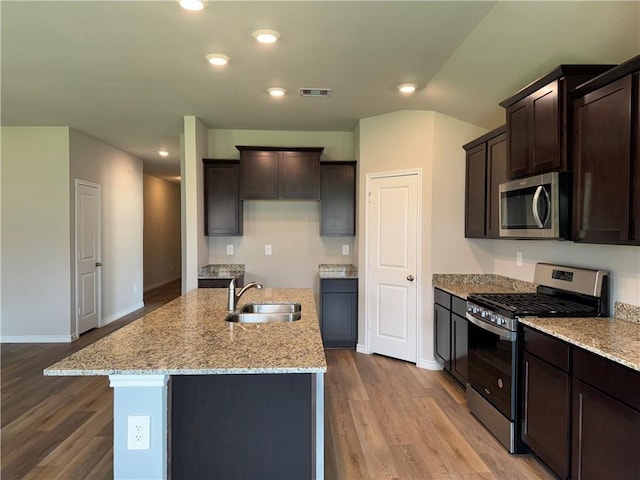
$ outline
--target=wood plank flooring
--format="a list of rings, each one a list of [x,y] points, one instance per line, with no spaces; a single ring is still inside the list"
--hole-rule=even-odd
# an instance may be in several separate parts
[[[408,363],[376,355],[364,355],[344,350],[327,350],[328,371],[325,378],[325,478],[346,480],[369,479],[535,479],[546,480],[554,478],[531,456],[511,456],[470,414],[466,408],[462,389],[445,373],[419,369]],[[5,344],[1,346],[1,387],[0,476],[3,480],[22,479],[104,479],[113,477],[112,454],[112,422],[113,394],[106,377],[43,377],[42,370],[47,366],[180,295],[179,281],[146,293],[144,308],[112,324],[89,332],[72,344]]]

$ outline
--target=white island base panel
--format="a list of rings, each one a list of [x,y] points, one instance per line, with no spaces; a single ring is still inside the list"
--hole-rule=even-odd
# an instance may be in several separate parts
[[[163,480],[171,477],[169,468],[170,448],[169,430],[170,426],[168,375],[126,375],[110,375],[110,384],[114,389],[114,476],[115,480],[154,479]],[[312,466],[313,478],[320,480],[324,478],[324,380],[323,373],[313,373],[312,378],[312,412],[314,412]],[[128,449],[128,420],[130,416],[146,416],[150,417],[149,442],[149,449]]]

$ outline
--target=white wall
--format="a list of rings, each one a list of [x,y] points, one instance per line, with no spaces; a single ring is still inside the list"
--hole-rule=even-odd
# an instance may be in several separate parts
[[[418,168],[422,170],[422,224],[420,254],[420,266],[422,303],[419,307],[419,323],[422,341],[418,350],[418,363],[427,366],[436,366],[433,351],[432,289],[431,274],[438,272],[474,272],[490,268],[492,264],[490,254],[470,245],[464,240],[464,217],[465,153],[461,145],[486,132],[486,130],[434,112],[418,111],[401,111],[360,120],[359,126],[359,218],[359,265],[366,265],[365,246],[366,174]],[[364,311],[365,297],[364,268],[360,268],[359,342],[364,343],[365,323]]]
[[[246,281],[259,281],[270,287],[298,287],[318,289],[318,263],[353,263],[352,251],[355,237],[320,237],[319,217],[320,212],[319,201],[263,201],[253,200],[244,202],[244,235],[235,237],[208,237],[209,251],[209,263],[233,263],[246,264]],[[309,132],[246,130],[209,130],[209,158],[227,159],[240,158],[236,145],[301,147],[306,146],[325,147],[321,160],[354,160],[353,134],[349,132]],[[350,256],[341,256],[341,247],[349,244]],[[272,245],[272,255],[267,257],[264,253],[264,244]],[[226,248],[229,244],[234,246],[234,255],[226,255]]]
[[[184,133],[181,139],[181,203],[182,239],[181,243],[182,253],[182,294],[197,288],[197,275],[199,267],[207,264],[209,256],[208,247],[204,234],[204,187],[202,158],[207,157],[207,128],[200,119],[194,116],[184,116]]]
[[[148,290],[164,284],[180,277],[181,267],[181,245],[180,238],[181,234],[180,209],[180,185],[149,175],[145,174],[143,178],[144,212],[143,246],[144,258],[144,291]]]
[[[1,215],[2,233],[1,251],[3,280],[0,297],[2,315],[1,336],[3,342],[71,341],[70,250],[69,149],[69,129],[65,127],[1,127],[2,187]]]
[[[143,183],[142,160],[130,154],[102,142],[79,131],[70,129],[70,185],[68,193],[70,200],[71,232],[75,229],[74,221],[75,197],[73,179],[77,178],[100,184],[102,192],[102,209],[101,214],[102,226],[102,316],[102,325],[111,322],[143,306],[142,296],[143,290]],[[75,258],[75,243],[71,234],[71,258]],[[75,281],[75,266],[71,263],[72,285]],[[72,298],[76,291],[72,286]],[[75,321],[71,329],[75,333]]]

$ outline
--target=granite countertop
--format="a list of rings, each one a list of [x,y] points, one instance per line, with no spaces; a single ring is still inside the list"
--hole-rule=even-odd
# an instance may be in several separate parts
[[[319,277],[322,279],[358,279],[358,274],[357,267],[353,265],[349,264],[319,264],[318,269]]]
[[[626,366],[640,372],[640,323],[632,322],[609,317],[585,318],[543,318],[527,317],[519,320],[519,322],[555,337]]]
[[[603,317],[543,318],[530,317],[519,319],[519,322],[633,369],[640,371],[640,307],[632,305],[616,302],[615,306],[614,317]],[[434,287],[439,288],[464,299],[471,293],[492,293],[531,292],[535,291],[535,284],[491,274],[486,275],[476,274],[434,274],[432,282]]]
[[[227,314],[227,291],[223,289],[195,289],[45,369],[45,375],[62,376],[128,374],[202,375],[213,374],[260,373],[324,373],[327,368],[312,289],[249,289],[240,300],[239,306],[253,302],[300,302],[302,306],[302,318],[294,322],[251,324],[230,324],[223,320]]]
[[[231,279],[238,275],[245,273],[245,264],[211,264],[199,268],[198,273],[198,279]]]
[[[454,295],[464,299],[471,293],[504,293],[527,292],[535,292],[536,288],[535,284],[494,274],[434,274],[432,280],[433,286]]]

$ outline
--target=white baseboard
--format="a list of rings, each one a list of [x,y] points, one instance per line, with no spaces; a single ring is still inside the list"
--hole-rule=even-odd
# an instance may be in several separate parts
[[[419,368],[421,368],[429,370],[441,370],[443,369],[443,365],[439,362],[435,360],[420,359],[416,365]]]
[[[370,352],[366,349],[364,344],[358,343],[357,343],[356,348],[356,352],[358,353],[369,354],[372,352]]]
[[[0,337],[0,343],[71,343],[74,337],[70,335],[26,335],[24,336],[4,336]]]
[[[161,286],[178,279],[181,278],[181,274],[176,275],[176,276],[159,281],[149,285],[145,285],[143,289],[144,292],[146,292],[153,289]]]
[[[99,326],[101,327],[106,325],[123,317],[124,316],[129,314],[145,306],[143,301],[139,303],[132,306],[122,310],[103,319]]]

